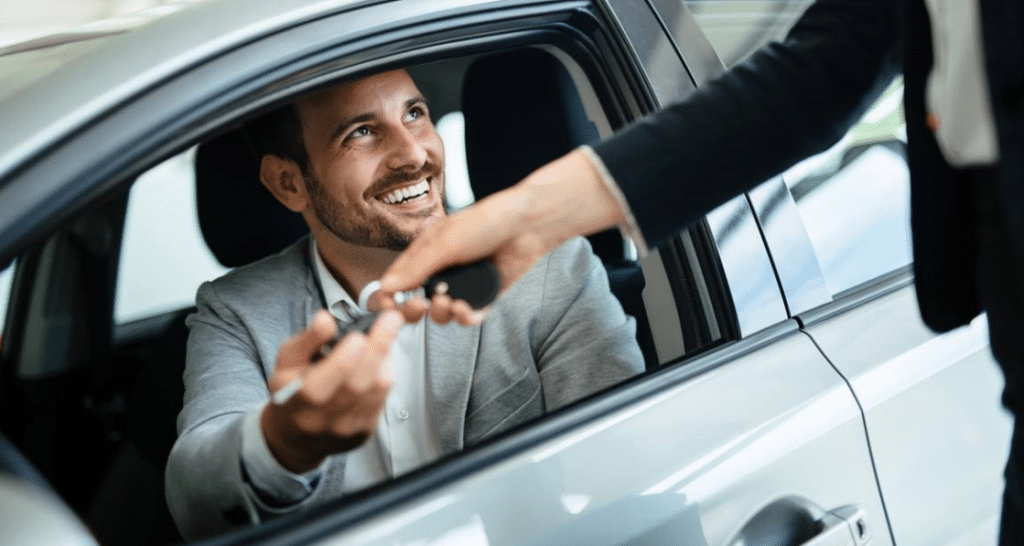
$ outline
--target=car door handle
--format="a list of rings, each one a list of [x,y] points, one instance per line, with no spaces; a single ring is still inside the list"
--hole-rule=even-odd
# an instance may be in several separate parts
[[[871,536],[864,510],[854,505],[845,505],[827,512],[808,500],[798,497],[785,497],[767,504],[750,519],[727,544],[731,546],[750,546],[755,544],[761,546],[867,546],[870,542]]]
[[[812,538],[802,544],[802,546],[866,546],[870,540],[870,536],[865,514],[863,510],[853,505],[846,505],[825,513],[818,521],[822,530]]]

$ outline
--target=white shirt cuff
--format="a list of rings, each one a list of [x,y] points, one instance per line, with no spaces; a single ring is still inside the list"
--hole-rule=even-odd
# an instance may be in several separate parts
[[[617,183],[611,175],[604,163],[589,145],[583,145],[578,148],[585,155],[616,202],[626,222],[618,227],[624,238],[630,239],[636,247],[640,259],[647,255],[648,249],[646,242],[629,205]]]
[[[279,506],[296,504],[309,497],[320,482],[326,460],[319,467],[304,474],[296,474],[283,467],[271,453],[260,427],[260,416],[263,408],[259,407],[245,414],[242,426],[242,444],[241,461],[253,490],[266,502]]]

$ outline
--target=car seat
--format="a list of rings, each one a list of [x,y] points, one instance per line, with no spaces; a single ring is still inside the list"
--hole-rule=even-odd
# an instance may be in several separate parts
[[[280,205],[259,181],[257,161],[251,153],[241,130],[233,129],[199,145],[195,159],[195,182],[197,213],[202,235],[213,255],[222,266],[230,268],[239,267],[279,251],[308,233],[308,228],[300,216]],[[182,406],[183,388],[181,376],[184,369],[185,347],[188,335],[185,319],[195,307],[179,311],[169,322],[157,344],[160,350],[145,363],[131,402],[133,410],[129,415],[129,434],[134,438],[143,454],[162,467],[176,438],[175,420]]]
[[[170,315],[164,327],[132,350],[142,361],[133,389],[129,394],[125,445],[112,462],[110,471],[96,494],[87,522],[105,544],[164,544],[180,541],[164,500],[163,473],[169,453],[176,439],[176,418],[182,407],[184,391],[182,376],[184,371],[188,333],[184,319],[196,310],[193,306]],[[195,189],[198,220],[204,240],[219,263],[230,268],[241,266],[281,250],[307,233],[308,228],[300,216],[280,205],[259,181],[257,164],[240,129],[232,129],[199,145],[195,159]]]
[[[549,53],[535,48],[525,48],[478,58],[469,66],[463,85],[462,109],[465,120],[465,150],[471,188],[477,200],[514,184],[539,167],[583,144],[595,142],[599,137],[596,125],[587,118],[578,90],[564,66]],[[625,312],[636,319],[638,341],[648,365],[657,363],[642,294],[645,283],[640,263],[626,258],[626,246],[619,230],[614,229],[589,236],[588,240],[607,271],[611,290],[621,303]]]

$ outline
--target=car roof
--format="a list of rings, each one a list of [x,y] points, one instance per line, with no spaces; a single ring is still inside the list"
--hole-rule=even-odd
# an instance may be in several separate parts
[[[389,0],[247,0],[243,7],[235,0],[206,0],[196,3],[192,0],[149,12],[88,25],[76,30],[40,38],[0,49],[0,63],[9,56],[75,42],[102,40],[101,44],[26,86],[0,102],[0,118],[4,118],[4,131],[0,132],[0,180],[25,160],[102,112],[172,75],[236,47],[285,28],[357,6],[382,3]]]
[[[0,47],[0,57],[28,51],[56,46],[79,41],[103,38],[127,32],[175,12],[189,5],[204,0],[179,0],[136,11],[117,15],[82,24],[68,29],[43,35],[22,41],[8,44]]]

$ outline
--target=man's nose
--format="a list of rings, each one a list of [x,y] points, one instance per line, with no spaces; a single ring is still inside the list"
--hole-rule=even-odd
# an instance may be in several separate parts
[[[387,161],[387,165],[391,170],[414,169],[419,169],[426,163],[428,155],[427,150],[417,135],[404,126],[402,126],[391,132],[389,155]]]

